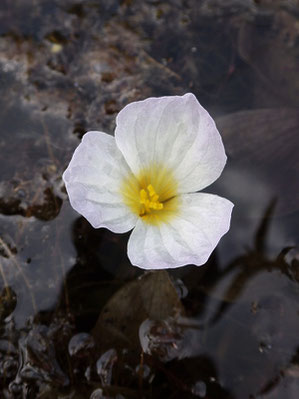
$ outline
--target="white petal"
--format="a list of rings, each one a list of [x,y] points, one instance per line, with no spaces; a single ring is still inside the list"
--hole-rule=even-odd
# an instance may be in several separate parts
[[[140,267],[144,269],[156,269],[173,268],[189,264],[201,265],[205,263],[223,235],[229,230],[231,215],[233,205],[230,201],[212,194],[200,193],[180,195],[181,204],[181,208],[178,216],[166,223],[155,225],[147,224],[140,219],[138,220],[137,224],[130,237],[128,245],[128,256],[132,264]]]
[[[222,171],[226,161],[226,156],[221,138],[213,120],[208,113],[198,102],[194,95],[190,93],[181,97],[175,96],[156,98],[150,98],[143,101],[128,104],[118,115],[116,121],[117,125],[115,133],[116,142],[133,172],[137,175],[140,171],[155,165],[170,168],[178,182],[178,193],[186,193],[200,190],[209,185],[218,178]]]
[[[120,233],[128,231],[133,228],[136,223],[137,218],[124,203],[119,189],[124,177],[131,173],[130,170],[116,144],[114,138],[105,133],[92,131],[85,134],[81,142],[75,151],[68,167],[64,173],[63,177],[72,207],[86,218],[94,228],[106,227],[114,232]]]

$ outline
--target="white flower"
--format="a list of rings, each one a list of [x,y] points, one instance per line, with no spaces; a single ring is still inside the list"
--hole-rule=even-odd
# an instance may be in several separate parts
[[[117,233],[122,233],[134,229],[128,241],[128,256],[132,264],[145,269],[173,268],[189,264],[201,265],[205,263],[223,235],[228,231],[233,205],[230,201],[215,195],[204,193],[196,193],[215,181],[221,173],[226,162],[226,157],[222,141],[214,122],[208,113],[198,102],[194,95],[189,93],[182,96],[174,96],[148,99],[127,105],[117,116],[116,123],[115,137],[102,132],[91,131],[86,133],[76,150],[68,167],[63,176],[72,207],[86,218],[94,228],[105,227]]]

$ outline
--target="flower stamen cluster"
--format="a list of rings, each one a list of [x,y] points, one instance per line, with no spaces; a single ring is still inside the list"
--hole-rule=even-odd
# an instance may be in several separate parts
[[[140,192],[140,204],[142,204],[143,205],[140,212],[140,216],[151,213],[151,210],[159,210],[163,209],[163,203],[159,202],[159,196],[156,192],[154,188],[151,184],[149,184],[146,189],[141,189]]]

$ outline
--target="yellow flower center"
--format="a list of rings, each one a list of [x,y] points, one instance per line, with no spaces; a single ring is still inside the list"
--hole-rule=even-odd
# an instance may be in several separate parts
[[[162,222],[166,222],[175,215],[177,214],[178,208],[177,187],[177,183],[170,170],[166,169],[161,165],[156,165],[144,170],[137,176],[131,175],[124,179],[121,190],[124,200],[131,210],[146,222],[152,224],[158,224]]]

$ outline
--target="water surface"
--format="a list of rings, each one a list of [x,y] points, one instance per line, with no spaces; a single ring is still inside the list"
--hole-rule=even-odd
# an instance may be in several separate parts
[[[299,316],[298,293],[299,271],[298,245],[299,205],[298,167],[299,91],[298,61],[299,57],[299,5],[297,1],[179,0],[164,1],[15,0],[2,0],[0,7],[0,167],[0,396],[4,398],[172,398],[297,399],[299,394]],[[228,162],[222,178],[206,190],[231,199],[235,204],[231,228],[204,267],[187,266],[174,271],[147,274],[130,265],[126,255],[127,234],[117,235],[103,229],[95,230],[70,207],[61,176],[85,130],[100,130],[113,134],[117,112],[130,102],[152,96],[183,94],[191,90],[216,120],[228,154]]]

